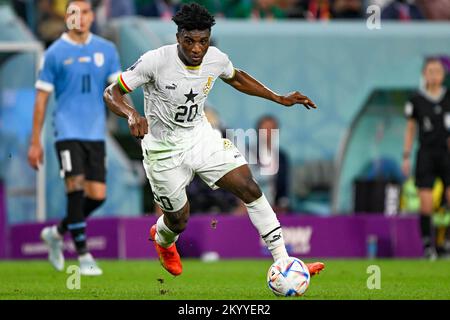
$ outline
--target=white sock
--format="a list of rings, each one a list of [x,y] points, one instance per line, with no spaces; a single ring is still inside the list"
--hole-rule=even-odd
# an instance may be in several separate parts
[[[64,239],[63,238],[59,233],[57,229],[57,225],[55,225],[51,227],[51,233],[54,238],[60,240]]]
[[[170,247],[173,243],[177,241],[179,237],[179,235],[168,228],[166,224],[164,222],[164,215],[162,215],[158,218],[157,223],[157,230],[155,239],[158,244],[166,248]]]
[[[93,259],[93,257],[89,252],[78,256],[79,261],[92,261]]]
[[[245,204],[247,208],[249,216],[252,222],[265,242],[275,261],[281,258],[287,258],[288,254],[286,250],[280,224],[275,213],[266,198],[264,193],[260,198],[251,203]]]

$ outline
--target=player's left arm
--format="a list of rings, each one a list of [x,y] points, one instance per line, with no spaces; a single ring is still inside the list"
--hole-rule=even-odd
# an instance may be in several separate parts
[[[292,106],[296,104],[302,104],[308,109],[313,108],[317,108],[316,104],[312,100],[306,96],[297,91],[290,93],[286,95],[280,95],[274,92],[268,88],[260,82],[244,71],[236,69],[232,78],[226,79],[222,78],[222,80],[236,89],[246,94],[256,96],[267,99],[288,107]]]

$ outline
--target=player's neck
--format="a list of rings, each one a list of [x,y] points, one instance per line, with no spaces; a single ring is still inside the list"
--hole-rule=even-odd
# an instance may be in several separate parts
[[[70,39],[76,43],[80,44],[84,44],[87,42],[90,35],[90,32],[79,33],[75,31],[71,30],[67,32],[67,34]]]
[[[427,90],[428,94],[435,97],[440,95],[442,91],[442,86],[438,85],[440,86],[428,86],[426,92]]]
[[[177,45],[177,53],[178,57],[185,66],[190,67],[199,67],[197,66],[193,66],[187,61],[183,55],[180,50],[179,45]]]

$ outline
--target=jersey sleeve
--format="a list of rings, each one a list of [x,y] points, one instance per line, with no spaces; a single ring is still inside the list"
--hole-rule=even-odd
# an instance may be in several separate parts
[[[35,85],[36,89],[42,90],[50,93],[54,91],[54,87],[56,75],[56,61],[55,56],[51,53],[48,52],[44,55],[39,72],[38,79]]]
[[[146,83],[154,81],[156,72],[156,68],[157,58],[155,51],[149,51],[138,59],[136,62],[118,77],[118,83],[120,87],[124,92],[129,93],[133,91]]]
[[[111,61],[109,70],[108,75],[108,83],[112,83],[116,81],[121,72],[121,67],[119,55],[117,50],[115,46],[113,46],[111,56]]]
[[[417,117],[417,113],[413,103],[410,99],[409,101],[406,102],[404,109],[404,113],[406,117],[406,118],[411,119],[416,119]]]
[[[223,54],[223,63],[224,67],[221,74],[219,76],[220,78],[225,79],[231,79],[234,77],[235,71],[234,67],[231,61],[227,55],[225,54]]]

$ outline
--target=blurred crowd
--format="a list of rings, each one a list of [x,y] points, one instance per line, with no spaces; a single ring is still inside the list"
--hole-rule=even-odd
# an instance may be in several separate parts
[[[367,15],[367,8],[372,5],[378,5],[382,11],[381,18],[388,20],[406,21],[413,20],[450,20],[450,0],[200,0],[195,1],[203,5],[217,17],[235,19],[302,19],[310,21],[318,20],[349,19],[364,19]],[[64,16],[68,0],[0,0],[12,4],[17,14],[22,17],[30,27],[45,42],[51,41],[65,29]],[[126,16],[142,16],[170,20],[173,15],[183,3],[194,2],[191,0],[92,0],[99,23],[114,18]]]

